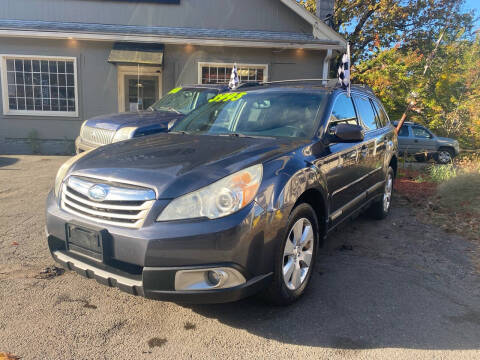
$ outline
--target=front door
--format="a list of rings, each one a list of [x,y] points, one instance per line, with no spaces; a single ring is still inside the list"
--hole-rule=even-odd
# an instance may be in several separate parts
[[[125,85],[124,97],[125,101],[125,107],[124,111],[128,112],[145,110],[159,99],[159,84],[158,77],[154,76],[145,76],[125,75],[124,83]]]
[[[162,97],[162,67],[147,66],[117,65],[118,87],[118,111],[123,112],[140,111],[145,110],[160,98]]]

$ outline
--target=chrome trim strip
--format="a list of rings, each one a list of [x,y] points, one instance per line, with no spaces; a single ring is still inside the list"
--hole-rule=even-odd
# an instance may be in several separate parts
[[[334,221],[350,208],[354,206],[359,202],[364,199],[368,199],[366,198],[373,193],[380,187],[385,183],[384,179],[383,181],[379,182],[372,186],[368,189],[352,200],[330,215],[330,221]]]
[[[105,204],[100,202],[94,202],[77,196],[68,191],[68,189],[66,189],[62,192],[69,197],[77,201],[92,207],[109,209],[110,210],[123,210],[138,211],[145,210],[149,209],[152,205],[152,201],[145,201],[142,205],[136,206],[130,206]]]
[[[66,265],[70,270],[74,270],[91,271],[95,277],[98,277],[107,281],[111,279],[115,280],[118,284],[130,287],[138,287],[142,289],[143,285],[142,281],[135,280],[103,270],[92,266],[81,261],[71,257],[59,251],[54,251],[53,255],[56,260]]]
[[[109,185],[109,191],[104,201],[142,201],[153,200],[157,197],[154,191],[150,189],[135,189],[125,188]],[[70,176],[67,181],[68,186],[74,190],[88,197],[88,190],[95,185],[99,182],[91,182],[80,178],[75,176]]]
[[[370,187],[367,191],[367,195],[369,196],[383,186],[384,186],[385,182],[385,180],[383,180]]]
[[[345,190],[351,186],[365,179],[373,174],[378,171],[382,169],[382,167],[379,167],[363,176],[344,186],[343,187],[332,192],[332,197],[339,193],[340,192]]]
[[[120,214],[113,212],[105,212],[93,210],[82,206],[76,203],[70,201],[64,198],[62,201],[64,203],[75,209],[77,209],[83,212],[102,217],[106,217],[120,219],[133,220],[137,220],[141,219],[145,217],[148,210],[143,210],[136,214]],[[98,219],[101,220],[103,219]]]
[[[111,221],[97,218],[98,217],[90,216],[86,215],[78,212],[73,209],[65,207],[62,201],[62,209],[72,214],[77,216],[91,221],[95,223],[100,223],[110,225],[127,228],[139,228],[143,225],[144,219],[138,220],[138,221],[134,223],[120,222]]]

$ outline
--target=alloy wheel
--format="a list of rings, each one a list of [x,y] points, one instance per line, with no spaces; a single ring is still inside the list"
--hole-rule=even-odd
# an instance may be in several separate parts
[[[451,154],[447,151],[440,151],[438,154],[439,163],[440,161],[442,164],[446,164],[450,162],[451,162]]]
[[[384,212],[388,212],[388,211],[390,207],[392,194],[393,186],[393,177],[391,173],[389,173],[387,179],[385,186],[385,188],[383,198],[383,208]]]
[[[308,274],[312,260],[314,245],[314,237],[312,223],[306,218],[300,218],[291,228],[286,240],[283,257],[283,267],[282,271],[284,281],[288,289],[293,290],[297,290],[304,282]]]

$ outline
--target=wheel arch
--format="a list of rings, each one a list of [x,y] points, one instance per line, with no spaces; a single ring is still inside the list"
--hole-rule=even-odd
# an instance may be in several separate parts
[[[303,192],[297,200],[293,206],[291,211],[300,204],[305,203],[309,204],[312,207],[316,214],[319,228],[319,245],[322,245],[327,232],[327,227],[328,211],[327,202],[325,197],[323,193],[319,190],[314,188],[310,188]]]
[[[391,158],[389,162],[388,166],[392,167],[393,171],[394,171],[394,175],[395,177],[397,176],[398,164],[398,159],[396,155],[394,153]]]

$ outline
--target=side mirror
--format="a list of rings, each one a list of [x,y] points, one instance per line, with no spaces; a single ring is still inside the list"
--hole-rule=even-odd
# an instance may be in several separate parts
[[[364,140],[364,132],[362,127],[358,125],[346,124],[337,124],[331,129],[333,130],[331,134],[332,136],[332,140],[337,142],[346,143],[355,142],[359,142]]]

